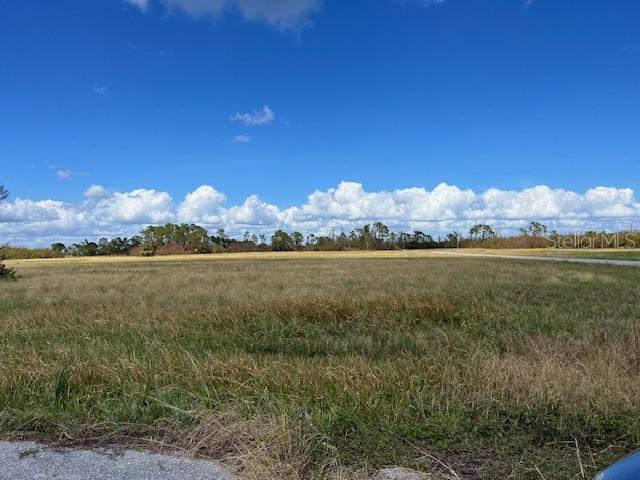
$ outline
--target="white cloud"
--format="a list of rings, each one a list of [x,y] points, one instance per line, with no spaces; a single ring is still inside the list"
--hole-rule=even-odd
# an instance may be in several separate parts
[[[71,178],[75,176],[82,175],[82,173],[67,169],[63,169],[65,170],[57,170],[56,174],[58,178],[62,180],[66,180]]]
[[[446,1],[444,0],[399,0],[405,3],[416,4],[420,6],[425,7],[433,6],[442,4]]]
[[[194,191],[188,194],[178,208],[178,217],[181,222],[192,223],[200,223],[209,224],[221,222],[221,207],[226,200],[226,196],[207,184],[199,187]]]
[[[84,194],[86,198],[91,198],[98,199],[108,197],[110,194],[108,190],[104,187],[100,185],[94,184],[87,188]]]
[[[168,193],[145,189],[137,189],[126,193],[114,192],[99,198],[94,197],[89,200],[92,204],[90,208],[94,219],[100,224],[129,224],[160,223],[172,221],[175,217],[172,198]]]
[[[269,106],[265,105],[261,110],[255,110],[250,113],[243,113],[237,112],[231,116],[231,121],[237,121],[242,123],[246,126],[251,126],[266,125],[272,123],[275,118],[275,115]]]
[[[265,21],[270,24],[277,26],[280,30],[297,29],[303,26],[307,23],[310,15],[319,9],[321,4],[320,0],[237,0],[237,5],[239,10],[246,19],[256,21]]]
[[[282,215],[280,210],[277,206],[266,203],[259,199],[258,195],[250,195],[242,205],[231,207],[223,213],[224,223],[239,228],[253,226],[265,226],[280,225],[282,222]]]
[[[149,7],[149,0],[124,0],[125,2],[130,4],[138,8],[143,11],[147,11]]]
[[[109,87],[105,85],[95,85],[93,89],[94,93],[97,95],[105,97],[108,93]]]
[[[176,215],[171,196],[167,193],[148,189],[139,189],[124,193],[109,191],[100,185],[91,185],[85,193],[85,199],[77,203],[70,203],[52,200],[44,200],[36,201],[18,198],[11,202],[0,205],[0,238],[13,244],[36,245],[47,245],[51,239],[63,239],[74,240],[102,236],[133,235],[139,231],[141,225],[175,221]]]
[[[182,11],[187,14],[194,16],[217,16],[224,10],[230,6],[228,0],[162,0],[168,10],[173,10],[177,9]]]
[[[238,12],[245,20],[264,22],[274,26],[280,30],[298,30],[308,24],[310,16],[320,8],[322,0],[159,0],[169,12],[180,11],[188,15],[196,17],[218,17],[229,12]],[[151,0],[124,0],[144,11],[148,11]]]
[[[248,136],[243,134],[238,134],[240,135],[236,135],[233,139],[233,143],[238,144],[243,144],[250,143],[252,139]]]
[[[16,199],[0,206],[0,238],[13,244],[32,245],[45,245],[54,240],[72,241],[103,236],[129,236],[135,234],[145,225],[169,222],[199,223],[211,229],[222,226],[236,236],[248,229],[257,233],[269,233],[278,228],[314,233],[352,229],[365,223],[381,221],[398,230],[420,229],[436,235],[456,229],[466,231],[473,223],[488,222],[504,233],[511,232],[533,220],[541,220],[552,229],[567,231],[591,229],[623,229],[640,222],[640,205],[631,189],[598,186],[581,193],[541,185],[517,191],[494,189],[478,192],[442,183],[430,190],[422,187],[370,192],[365,190],[361,183],[344,181],[334,188],[313,191],[303,204],[283,208],[252,195],[238,205],[227,205],[226,195],[209,185],[199,186],[176,205],[169,193],[143,188],[127,192],[113,192],[100,185],[91,185],[86,191],[83,199],[76,203],[48,200]]]

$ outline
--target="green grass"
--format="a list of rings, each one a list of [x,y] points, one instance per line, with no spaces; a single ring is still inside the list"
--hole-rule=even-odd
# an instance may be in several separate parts
[[[615,249],[592,249],[588,248],[580,249],[558,249],[554,248],[536,249],[465,249],[459,250],[463,253],[489,253],[499,255],[503,254],[514,255],[525,255],[562,257],[577,258],[609,259],[620,260],[636,260],[640,261],[640,249],[627,249],[623,248]]]
[[[640,250],[636,249],[628,249],[606,250],[605,251],[596,249],[586,250],[576,250],[572,249],[568,255],[561,249],[555,249],[553,254],[560,256],[568,256],[584,258],[616,259],[627,260],[640,260]]]
[[[588,477],[622,453],[640,446],[640,387],[634,323],[640,318],[640,270],[623,267],[449,258],[197,261],[69,263],[18,265],[21,280],[0,286],[0,434],[88,444],[115,443],[170,447],[239,463],[247,476],[282,478],[322,478],[342,467],[359,474],[381,466],[400,465],[421,469],[440,468],[433,456],[457,471],[462,478],[580,478],[580,462]]]

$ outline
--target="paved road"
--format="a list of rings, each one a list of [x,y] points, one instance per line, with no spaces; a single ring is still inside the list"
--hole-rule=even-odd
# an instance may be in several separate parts
[[[33,442],[12,442],[0,441],[0,480],[232,480],[232,476],[219,464],[215,462],[167,455],[145,453],[129,450],[116,451],[112,450],[93,451],[89,450],[54,450]]]
[[[480,253],[446,252],[440,251],[434,253],[441,255],[445,255],[471,257],[496,258],[517,260],[540,261],[549,261],[575,263],[590,264],[595,264],[614,265],[640,267],[640,261],[636,260],[601,259],[588,258],[566,257],[541,256],[525,255],[488,254]]]

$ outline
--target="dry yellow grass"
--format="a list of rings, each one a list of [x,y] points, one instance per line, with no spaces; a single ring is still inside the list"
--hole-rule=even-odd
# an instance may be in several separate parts
[[[112,256],[78,257],[11,260],[4,262],[10,267],[22,267],[67,264],[121,263],[134,262],[185,262],[251,260],[255,261],[266,260],[336,260],[373,259],[436,258],[446,254],[518,255],[527,256],[556,256],[578,258],[601,258],[640,259],[640,250],[626,249],[553,249],[549,248],[527,249],[505,249],[465,248],[460,250],[455,249],[396,250],[373,251],[335,251],[319,252],[313,251],[291,252],[261,252],[227,253],[196,255],[172,255],[145,257],[135,256]]]
[[[229,253],[194,255],[172,255],[147,257],[131,256],[112,256],[78,257],[8,260],[4,263],[12,267],[21,266],[34,266],[68,264],[120,263],[135,262],[173,262],[243,260],[289,260],[366,259],[430,258],[436,256],[438,251],[434,250],[399,250],[377,251],[340,251],[318,252],[313,251],[293,252],[259,252]]]

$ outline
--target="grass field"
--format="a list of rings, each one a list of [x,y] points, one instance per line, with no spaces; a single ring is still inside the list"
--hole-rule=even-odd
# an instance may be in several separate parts
[[[473,479],[586,479],[617,456],[640,445],[640,324],[640,268],[448,257],[403,252],[355,253],[349,255],[327,254],[251,255],[148,259],[90,259],[11,262],[22,276],[19,282],[0,285],[0,436],[33,437],[70,444],[125,444],[156,448],[172,448],[228,461],[249,478],[366,478],[377,466],[400,465]]]
[[[583,258],[606,259],[633,260],[640,260],[640,249],[625,249],[621,248],[615,249],[563,249],[545,248],[543,249],[463,249],[462,252],[503,255],[544,256],[560,257]]]

